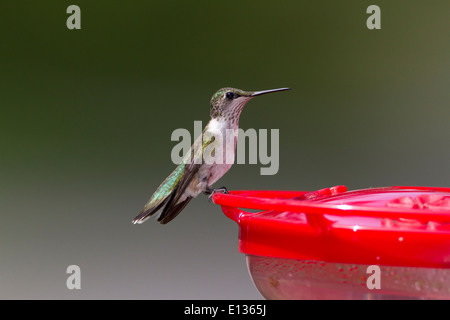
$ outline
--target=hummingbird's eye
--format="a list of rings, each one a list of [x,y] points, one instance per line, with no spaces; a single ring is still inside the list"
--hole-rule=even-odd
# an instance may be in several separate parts
[[[226,98],[230,99],[230,100],[234,98],[235,96],[233,92],[227,92],[226,94]]]

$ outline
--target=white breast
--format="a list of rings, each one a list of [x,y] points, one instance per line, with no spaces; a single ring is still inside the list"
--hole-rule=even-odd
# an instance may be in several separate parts
[[[213,118],[208,125],[208,131],[216,137],[220,136],[222,140],[222,154],[216,154],[215,159],[221,158],[221,163],[217,163],[212,165],[208,168],[210,170],[209,174],[208,185],[210,186],[222,177],[231,167],[234,161],[235,156],[235,152],[237,140],[237,135],[235,135],[234,139],[227,141],[227,129],[235,130],[239,129],[237,124],[230,125],[230,123],[225,121],[219,121]],[[229,135],[232,132],[228,132]]]
[[[208,124],[208,131],[209,131],[214,134],[221,133],[223,132],[221,131],[225,131],[227,122],[223,121],[219,121],[216,119],[212,119]]]

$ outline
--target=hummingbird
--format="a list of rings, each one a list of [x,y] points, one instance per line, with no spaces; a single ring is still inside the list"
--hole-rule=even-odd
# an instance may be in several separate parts
[[[153,194],[140,212],[133,220],[133,224],[141,224],[151,216],[158,212],[157,219],[162,225],[171,221],[184,209],[191,199],[202,193],[211,197],[217,191],[227,192],[225,187],[213,189],[212,185],[220,179],[232,166],[235,154],[237,139],[234,135],[234,142],[225,144],[215,137],[225,137],[227,130],[239,130],[239,118],[246,103],[255,97],[270,93],[288,90],[291,88],[282,88],[259,91],[246,91],[225,86],[214,93],[210,101],[210,120],[176,169],[165,179]],[[213,148],[214,163],[206,161],[203,157],[206,149],[211,148],[216,144],[220,144],[217,148]],[[233,159],[233,161],[222,161],[226,159]]]

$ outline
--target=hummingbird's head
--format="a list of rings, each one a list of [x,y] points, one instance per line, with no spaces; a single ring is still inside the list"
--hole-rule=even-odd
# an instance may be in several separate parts
[[[224,120],[230,120],[239,119],[242,110],[246,103],[254,97],[268,93],[288,90],[291,88],[282,88],[269,90],[259,91],[245,91],[235,88],[227,87],[218,90],[211,98],[211,119],[217,118],[221,118]]]

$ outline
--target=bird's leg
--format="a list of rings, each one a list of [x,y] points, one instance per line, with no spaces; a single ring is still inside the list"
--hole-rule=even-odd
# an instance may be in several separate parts
[[[209,195],[208,200],[211,204],[212,202],[212,198],[214,194],[214,193],[219,192],[226,194],[228,194],[229,193],[226,187],[214,188],[215,189],[208,187],[207,188],[203,193],[206,195]]]

